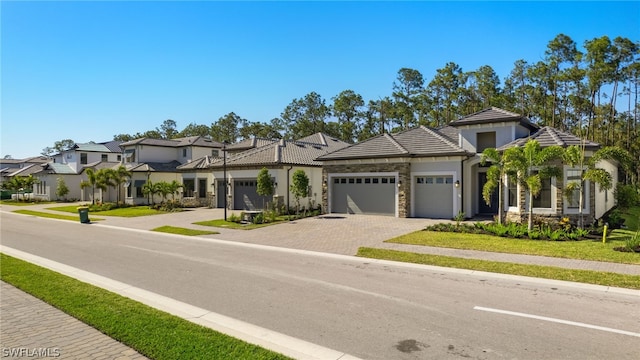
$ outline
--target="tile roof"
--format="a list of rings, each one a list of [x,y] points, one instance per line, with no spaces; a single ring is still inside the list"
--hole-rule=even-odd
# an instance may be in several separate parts
[[[546,147],[556,145],[563,147],[567,147],[573,145],[583,145],[583,140],[578,137],[551,127],[547,126],[542,128],[535,133],[528,137],[515,140],[498,148],[500,151],[517,146],[522,146],[530,139],[534,139],[538,141],[541,147]],[[597,143],[587,140],[584,144],[586,148],[596,150],[601,146]]]
[[[11,168],[3,175],[8,177],[19,176],[29,176],[29,175],[38,173],[43,171],[43,165],[41,164],[30,164],[26,166],[21,168],[15,169],[17,168]]]
[[[217,157],[206,156],[201,158],[200,158],[187,163],[181,165],[176,168],[179,170],[189,170],[202,169],[206,169],[210,167],[213,162],[221,158]]]
[[[376,158],[401,157],[432,157],[458,155],[468,155],[469,153],[460,147],[450,139],[437,131],[433,129],[422,126],[395,134],[383,134],[348,147],[320,157],[319,161],[330,160],[355,159]]]
[[[318,157],[328,153],[348,146],[349,144],[340,140],[321,133],[318,133],[299,140],[286,140],[282,139],[259,147],[235,154],[230,154],[226,160],[227,167],[242,166],[289,165],[318,166],[322,166],[321,162],[314,160]],[[209,167],[222,167],[224,163],[223,159],[216,159]]]
[[[216,148],[222,148],[222,143],[206,138],[202,136],[193,136],[189,137],[180,138],[172,139],[163,139],[141,138],[125,142],[120,144],[120,147],[122,147],[139,144],[144,145],[171,147],[196,146]]]
[[[455,126],[479,124],[489,123],[512,122],[517,122],[524,126],[533,130],[538,128],[538,126],[532,123],[529,119],[522,115],[498,108],[494,107],[491,107],[463,117],[450,123],[449,126]]]
[[[72,149],[72,150],[89,152],[112,152],[103,144],[91,143],[87,143],[81,144],[75,143]]]
[[[175,160],[167,163],[153,162],[143,163],[132,167],[127,170],[134,172],[176,172],[177,168],[180,164],[179,162]]]
[[[247,150],[253,148],[260,147],[277,141],[279,140],[267,139],[254,137],[242,140],[233,144],[227,145],[226,148],[228,151],[232,151]]]
[[[439,132],[439,133],[454,143],[457,144],[459,143],[459,137],[460,131],[456,128],[452,126],[446,125],[442,127],[435,130]]]
[[[110,152],[115,153],[119,153],[122,151],[120,147],[120,144],[124,143],[121,141],[109,141],[107,142],[102,142],[101,144],[105,146]]]
[[[43,166],[43,172],[50,174],[76,174],[76,172],[72,167],[67,164],[65,164],[49,162],[49,163],[41,165]]]

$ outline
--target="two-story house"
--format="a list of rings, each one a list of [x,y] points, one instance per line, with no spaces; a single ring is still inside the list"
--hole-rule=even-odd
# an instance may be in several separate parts
[[[486,181],[486,173],[490,164],[481,165],[481,152],[487,148],[504,148],[521,145],[530,138],[538,140],[542,146],[558,145],[565,147],[582,142],[579,138],[548,127],[540,128],[521,115],[497,108],[490,108],[463,117],[440,129],[421,127],[394,134],[384,134],[318,158],[323,164],[323,203],[329,213],[378,214],[403,217],[450,218],[463,211],[467,217],[498,214],[498,196],[492,196],[493,204],[487,205],[482,196],[482,189]],[[561,196],[563,184],[574,179],[576,170],[563,165],[563,179],[549,179],[540,195],[534,199],[534,213],[554,217],[574,215],[579,211]],[[602,191],[593,184],[586,184],[587,190],[584,213],[588,219],[598,218],[614,206],[613,191]],[[524,189],[506,180],[503,188],[504,210],[513,218],[524,216],[526,211]],[[605,161],[599,165],[609,171],[617,182],[617,165]],[[588,155],[598,148],[598,144],[587,142]]]
[[[201,136],[192,136],[183,138],[169,139],[161,139],[141,138],[126,142],[121,144],[123,163],[128,170],[132,172],[131,180],[127,183],[125,199],[126,203],[137,204],[147,203],[151,200],[143,191],[144,184],[149,181],[153,183],[163,181],[168,182],[177,181],[185,186],[181,189],[183,197],[193,197],[195,193],[201,193],[205,196],[210,191],[210,181],[205,176],[204,181],[191,181],[184,179],[179,171],[178,166],[190,163],[195,160],[208,157],[219,158],[223,144]]]

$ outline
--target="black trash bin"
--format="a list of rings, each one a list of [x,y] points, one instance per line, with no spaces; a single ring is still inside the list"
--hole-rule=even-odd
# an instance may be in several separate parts
[[[81,224],[82,223],[89,223],[89,208],[87,207],[77,207],[78,211]]]

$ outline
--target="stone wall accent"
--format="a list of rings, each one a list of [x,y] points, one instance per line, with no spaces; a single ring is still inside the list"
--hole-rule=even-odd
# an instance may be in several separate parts
[[[328,209],[328,191],[329,183],[328,174],[333,174],[352,173],[350,174],[364,173],[393,172],[398,173],[398,179],[399,183],[398,192],[398,213],[399,217],[405,218],[409,216],[410,211],[411,187],[411,178],[410,174],[411,168],[411,163],[396,163],[355,164],[333,165],[328,165],[323,167],[322,195],[322,209],[324,214]]]

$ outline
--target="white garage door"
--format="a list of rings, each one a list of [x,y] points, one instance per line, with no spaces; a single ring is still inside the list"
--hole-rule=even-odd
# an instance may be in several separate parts
[[[437,218],[453,218],[453,176],[416,176],[414,181],[415,201],[415,212],[414,217]]]
[[[396,179],[392,176],[351,176],[347,177],[335,177],[332,179],[331,196],[331,212],[336,213],[363,214],[395,215],[396,211],[396,194]]]

